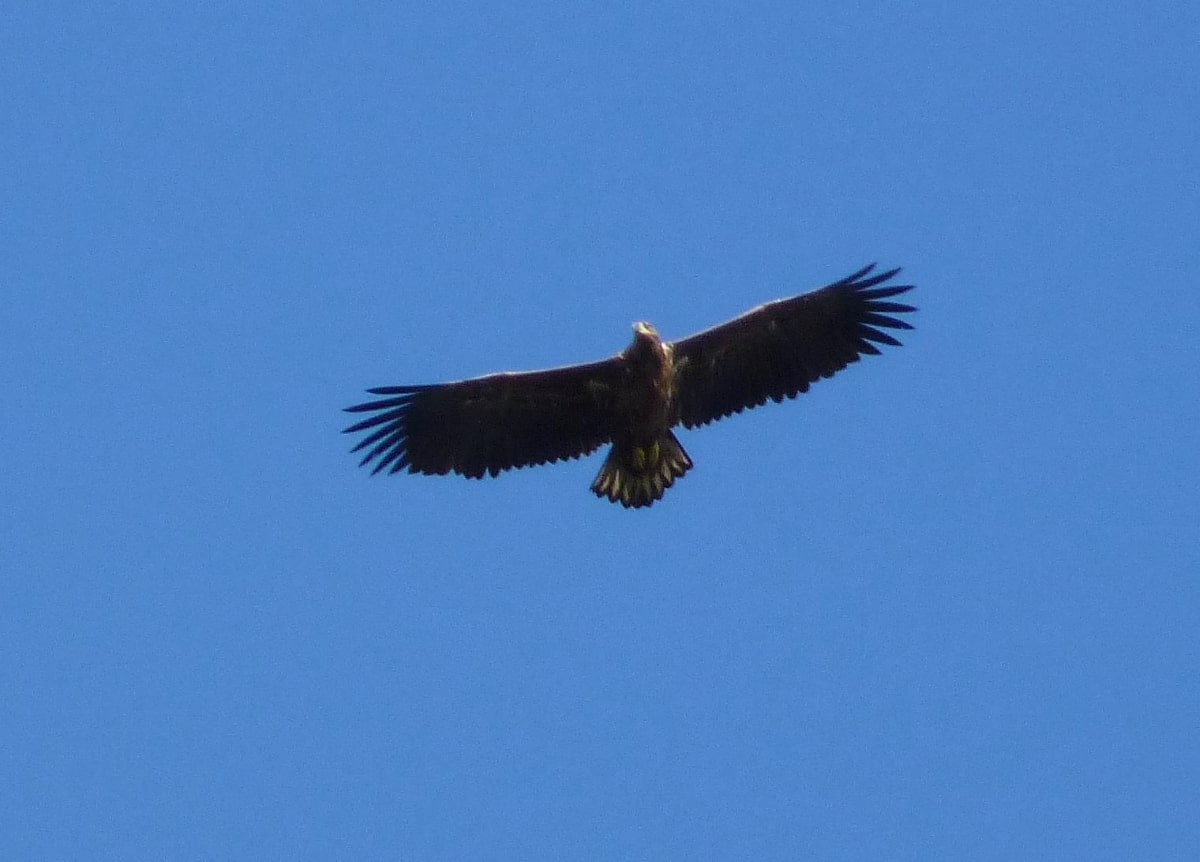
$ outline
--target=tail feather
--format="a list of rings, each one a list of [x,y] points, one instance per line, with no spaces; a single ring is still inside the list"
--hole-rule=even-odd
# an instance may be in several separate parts
[[[667,431],[666,435],[648,447],[640,447],[629,444],[614,444],[590,489],[599,497],[606,497],[613,502],[619,502],[625,507],[639,508],[649,506],[661,498],[667,489],[693,466],[692,461],[672,432]]]

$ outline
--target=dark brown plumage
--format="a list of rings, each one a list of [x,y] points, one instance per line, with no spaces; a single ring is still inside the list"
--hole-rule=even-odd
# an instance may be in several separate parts
[[[611,441],[612,448],[592,486],[593,493],[629,507],[649,506],[693,465],[671,430],[676,425],[693,428],[765,403],[796,397],[818,379],[831,376],[865,354],[879,354],[876,344],[901,345],[882,329],[911,329],[908,323],[891,315],[914,312],[913,306],[887,300],[911,289],[912,285],[885,285],[899,270],[872,275],[873,264],[844,279],[807,294],[762,305],[730,321],[677,342],[665,343],[650,324],[635,323],[633,343],[619,355],[596,363],[522,373],[502,373],[445,384],[379,387],[367,391],[382,398],[346,409],[375,414],[345,429],[347,433],[369,432],[351,451],[365,451],[361,464],[373,464],[373,473],[407,471],[431,474],[455,472],[474,479],[509,469],[580,457]]]

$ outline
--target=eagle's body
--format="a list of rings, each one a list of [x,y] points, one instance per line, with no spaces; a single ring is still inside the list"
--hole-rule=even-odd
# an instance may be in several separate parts
[[[613,447],[591,489],[597,494],[632,507],[648,506],[663,495],[665,489],[692,467],[692,462],[670,429],[679,422],[678,400],[676,396],[676,369],[673,346],[663,342],[654,327],[645,322],[634,325],[634,342],[619,357],[624,367],[625,383],[616,391],[620,403],[617,412],[626,417],[623,426],[613,438]]]
[[[346,429],[350,433],[372,430],[353,450],[368,449],[361,463],[374,462],[374,472],[458,473],[474,479],[513,468],[580,457],[609,442],[613,446],[592,487],[593,493],[629,507],[649,506],[693,466],[672,430],[677,425],[693,428],[764,403],[793,397],[821,377],[829,377],[863,355],[880,353],[872,342],[899,346],[898,341],[878,328],[910,329],[910,324],[888,315],[915,311],[914,307],[884,300],[911,289],[909,285],[880,286],[899,270],[871,276],[872,265],[845,279],[808,294],[763,305],[731,321],[677,342],[663,342],[652,325],[635,323],[633,343],[621,354],[601,362],[542,371],[498,374],[440,385],[380,387],[369,392],[386,397],[347,409],[376,414]]]

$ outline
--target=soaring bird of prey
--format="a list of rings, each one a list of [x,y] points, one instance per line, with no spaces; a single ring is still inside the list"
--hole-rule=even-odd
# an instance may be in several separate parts
[[[865,354],[880,354],[876,344],[901,346],[885,329],[912,329],[907,322],[891,315],[913,312],[915,307],[888,300],[911,289],[912,285],[887,284],[900,269],[874,274],[874,263],[841,280],[807,294],[764,304],[730,321],[675,342],[664,342],[650,323],[634,323],[632,344],[616,356],[594,363],[520,373],[506,372],[444,384],[387,386],[367,390],[380,398],[348,408],[348,412],[373,414],[344,430],[348,433],[368,432],[351,451],[366,450],[359,466],[373,464],[373,473],[402,471],[442,475],[452,472],[474,479],[511,469],[582,457],[611,442],[611,449],[590,489],[598,496],[634,509],[651,505],[694,465],[671,429],[678,425],[692,429],[747,409],[807,392],[812,382],[830,377]]]

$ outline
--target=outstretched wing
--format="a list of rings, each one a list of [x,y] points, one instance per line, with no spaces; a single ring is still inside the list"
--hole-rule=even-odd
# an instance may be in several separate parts
[[[911,285],[881,285],[897,275],[899,268],[871,276],[874,263],[850,276],[811,293],[763,305],[731,321],[674,343],[676,386],[682,424],[692,428],[765,403],[768,398],[777,402],[807,391],[812,381],[831,376],[865,354],[879,354],[876,344],[901,345],[882,329],[912,329],[908,323],[891,315],[916,311],[912,306],[885,300],[912,289]]]
[[[374,463],[373,474],[387,469],[393,474],[407,467],[409,472],[440,474],[455,472],[475,479],[504,470],[577,457],[590,453],[612,438],[617,422],[615,406],[622,369],[620,356],[602,362],[535,372],[503,373],[440,385],[379,387],[367,391],[383,398],[347,408],[348,412],[376,414],[345,429],[346,433],[370,432],[351,451],[366,451],[359,465]]]

